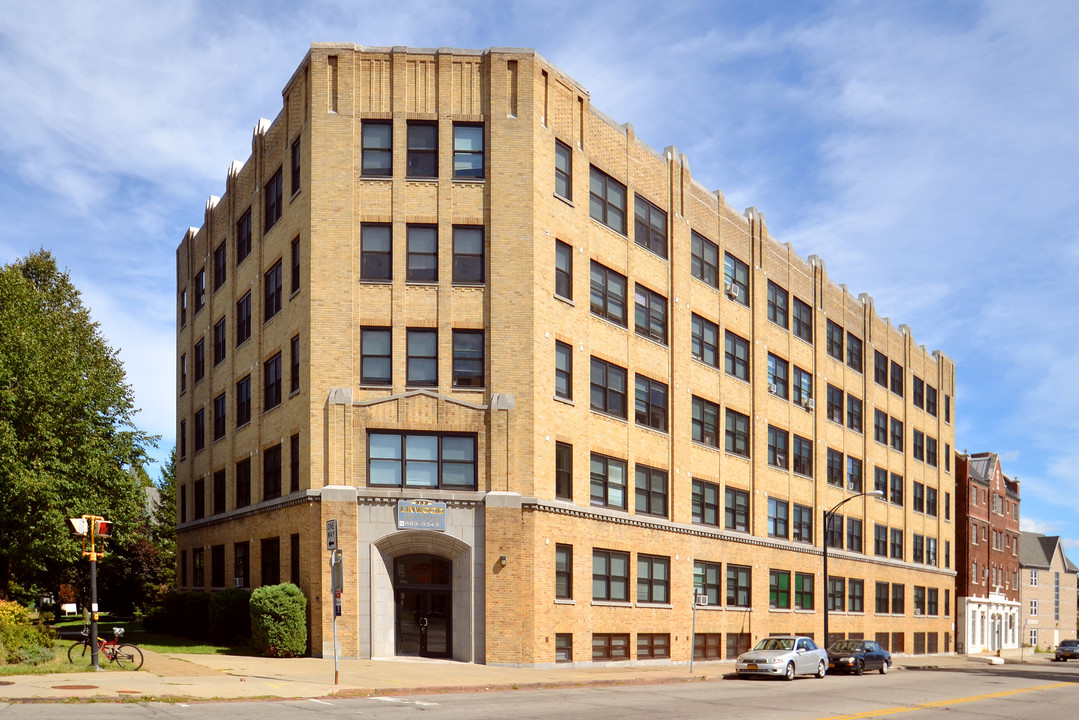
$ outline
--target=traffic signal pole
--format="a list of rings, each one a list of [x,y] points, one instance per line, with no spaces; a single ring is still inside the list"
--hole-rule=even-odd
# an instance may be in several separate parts
[[[104,538],[109,537],[111,533],[112,523],[100,516],[92,515],[84,515],[79,518],[73,518],[69,520],[75,534],[83,537],[83,556],[88,557],[90,564],[91,616],[89,641],[91,652],[92,667],[95,671],[101,670],[99,662],[98,631],[97,563],[98,558],[104,556]],[[89,551],[86,547],[87,536],[89,540]],[[97,544],[100,537],[100,550]]]

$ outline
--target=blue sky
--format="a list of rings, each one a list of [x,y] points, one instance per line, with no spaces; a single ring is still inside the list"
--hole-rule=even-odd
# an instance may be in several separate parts
[[[159,458],[174,444],[175,249],[188,227],[201,225],[207,196],[222,194],[228,165],[249,156],[252,130],[259,117],[273,118],[281,107],[281,90],[314,40],[422,47],[532,47],[590,90],[593,105],[659,150],[671,144],[687,154],[693,175],[736,208],[759,207],[776,239],[825,259],[831,279],[874,297],[878,313],[911,326],[916,341],[957,361],[956,449],[1000,452],[1006,473],[1021,481],[1023,528],[1063,536],[1074,560],[1079,554],[1079,334],[1073,289],[1079,265],[1079,6],[1073,2],[795,2],[720,0],[693,2],[475,1],[168,2],[45,0],[39,3],[10,3],[0,15],[0,262],[7,263],[44,245],[68,268],[112,346],[119,348],[140,408],[139,426],[162,437]]]

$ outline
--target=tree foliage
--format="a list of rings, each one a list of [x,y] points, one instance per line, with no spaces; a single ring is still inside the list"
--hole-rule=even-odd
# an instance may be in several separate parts
[[[0,515],[0,598],[7,597],[13,579],[23,585],[39,583],[79,559],[81,547],[71,537],[66,519],[84,514],[102,515],[115,522],[117,539],[121,543],[139,531],[146,500],[139,480],[129,469],[141,464],[155,439],[135,427],[133,395],[116,352],[108,345],[66,272],[60,270],[51,254],[43,249],[0,269],[0,492],[5,508]]]

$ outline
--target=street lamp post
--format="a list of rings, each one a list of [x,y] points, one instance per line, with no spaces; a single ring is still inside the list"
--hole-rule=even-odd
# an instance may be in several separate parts
[[[884,493],[878,490],[852,495],[842,500],[825,512],[823,517],[824,523],[822,532],[823,538],[823,598],[824,602],[823,609],[824,630],[823,647],[827,650],[829,631],[829,595],[828,566],[829,548],[828,539],[829,520],[841,506],[859,497],[869,497],[884,498]]]

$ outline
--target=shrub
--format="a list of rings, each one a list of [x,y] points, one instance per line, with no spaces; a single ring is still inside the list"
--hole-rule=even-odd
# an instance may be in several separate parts
[[[210,615],[211,593],[205,592],[191,592],[186,595],[184,611],[183,634],[188,637],[200,639],[207,639],[211,638],[210,621]]]
[[[147,632],[158,634],[166,634],[175,632],[177,626],[172,613],[166,606],[159,606],[151,609],[145,616],[142,621],[143,627]]]
[[[252,637],[255,647],[267,657],[293,657],[306,654],[307,640],[306,615],[306,600],[299,588],[289,582],[279,585],[260,587],[253,591],[250,598],[250,606]]]
[[[249,637],[251,628],[250,601],[250,594],[247,590],[238,588],[232,588],[212,594],[209,605],[209,625],[210,637],[216,641],[231,644],[241,638]]]
[[[52,643],[54,634],[43,625],[31,623],[28,612],[16,602],[0,600],[0,664],[29,664],[36,665],[49,661],[53,656]]]

